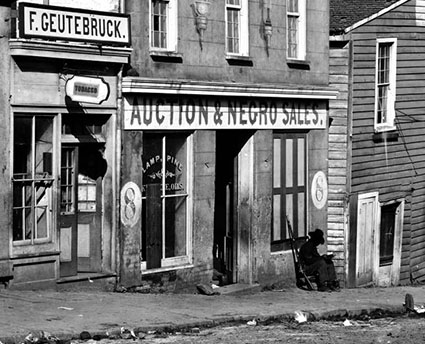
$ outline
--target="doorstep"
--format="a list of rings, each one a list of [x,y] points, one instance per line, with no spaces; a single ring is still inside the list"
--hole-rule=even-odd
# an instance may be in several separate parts
[[[86,272],[84,273],[79,273],[73,276],[63,277],[56,281],[56,285],[58,290],[89,289],[112,291],[115,289],[117,275],[114,273],[106,273]]]
[[[251,284],[238,283],[234,284],[231,284],[219,287],[219,288],[213,290],[218,292],[222,295],[238,294],[242,294],[257,293],[261,291],[261,287],[260,284]]]

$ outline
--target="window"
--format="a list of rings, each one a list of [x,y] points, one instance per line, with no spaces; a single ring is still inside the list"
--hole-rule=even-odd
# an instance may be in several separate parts
[[[273,146],[273,212],[272,235],[272,251],[278,251],[289,247],[288,241],[289,237],[287,229],[287,218],[289,219],[294,233],[294,237],[306,236],[306,201],[307,197],[306,176],[307,157],[306,152],[307,141],[306,134],[296,134],[274,133]]]
[[[306,0],[287,0],[287,56],[289,59],[304,60],[306,53]]]
[[[142,211],[143,215],[142,232],[142,261],[146,262],[147,269],[188,263],[190,237],[188,212],[190,191],[189,178],[189,170],[191,165],[189,156],[190,136],[184,133],[155,134],[145,133],[143,140],[144,151],[143,156],[143,169]]]
[[[177,49],[177,0],[150,0],[150,44],[151,50],[170,51],[175,52]]]
[[[393,260],[394,252],[394,242],[396,231],[396,216],[399,212],[398,210],[401,203],[393,203],[395,204],[385,205],[381,207],[380,239],[380,244],[379,248],[380,254],[380,265],[392,264]]]
[[[15,116],[14,121],[13,164],[13,240],[15,244],[32,244],[49,241],[52,233],[52,192],[53,188],[52,159],[54,145],[53,140],[53,117],[47,116]]]
[[[249,52],[248,41],[248,34],[249,30],[248,23],[248,0],[226,0],[226,50],[228,54],[235,55],[248,56]]]
[[[376,65],[376,76],[375,99],[375,131],[395,130],[394,122],[395,118],[395,104],[396,82],[396,39],[379,39],[377,42]]]

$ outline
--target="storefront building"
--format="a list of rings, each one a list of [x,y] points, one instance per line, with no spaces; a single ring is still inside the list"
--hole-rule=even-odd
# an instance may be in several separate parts
[[[116,200],[118,175],[116,160],[118,140],[117,133],[117,93],[120,71],[130,57],[130,18],[122,13],[122,4],[118,1],[51,1],[14,1],[0,7],[2,18],[7,18],[2,25],[1,51],[4,58],[1,63],[2,94],[0,98],[2,123],[1,130],[2,157],[0,227],[0,278],[14,288],[23,288],[47,285],[61,287],[80,280],[90,281],[102,277],[116,281]]]
[[[175,291],[194,288],[197,284],[215,281],[222,285],[238,283],[268,285],[276,283],[291,285],[295,279],[287,225],[288,218],[298,238],[317,227],[326,230],[327,214],[328,101],[337,94],[328,86],[328,1],[309,3],[303,0],[263,4],[247,0],[218,2],[198,1],[149,1],[149,7],[128,0],[126,10],[132,17],[133,52],[130,65],[123,78],[122,89],[123,98],[120,209],[120,283],[124,286],[143,285],[148,290]]]

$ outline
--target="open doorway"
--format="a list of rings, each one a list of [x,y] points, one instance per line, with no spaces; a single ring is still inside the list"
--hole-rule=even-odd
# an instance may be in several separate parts
[[[213,260],[214,258],[214,274],[213,278],[221,285],[231,284],[239,282],[236,269],[237,265],[238,249],[238,203],[239,193],[238,189],[239,179],[239,155],[243,146],[253,134],[251,131],[231,130],[224,130],[216,132],[216,168],[215,191],[214,232]]]

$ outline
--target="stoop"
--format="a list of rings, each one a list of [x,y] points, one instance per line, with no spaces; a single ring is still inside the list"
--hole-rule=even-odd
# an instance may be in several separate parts
[[[231,284],[223,286],[217,289],[214,290],[217,291],[222,295],[244,294],[257,293],[261,291],[261,287],[260,284],[249,284],[238,283],[234,284]]]

